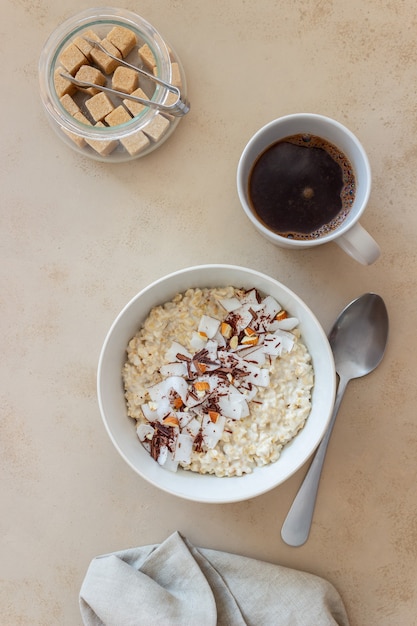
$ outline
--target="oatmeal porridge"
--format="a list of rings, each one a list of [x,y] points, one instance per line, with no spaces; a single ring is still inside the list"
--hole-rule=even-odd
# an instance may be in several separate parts
[[[154,308],[127,347],[127,359],[122,372],[128,416],[136,421],[137,434],[143,446],[159,464],[172,471],[178,467],[200,473],[220,476],[239,476],[252,472],[255,467],[275,462],[279,457],[283,447],[302,429],[310,412],[314,374],[311,358],[299,332],[297,319],[289,315],[272,296],[261,296],[256,289],[246,290],[228,287],[208,289],[190,289],[162,305]]]

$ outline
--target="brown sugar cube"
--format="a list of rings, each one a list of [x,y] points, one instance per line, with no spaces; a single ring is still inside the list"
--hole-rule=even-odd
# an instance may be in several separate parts
[[[106,82],[106,78],[102,72],[96,68],[89,65],[85,65],[80,68],[76,74],[75,78],[82,81],[93,83],[99,86],[104,86]],[[91,87],[84,90],[91,95],[99,94],[99,90]]]
[[[149,139],[141,130],[129,136],[121,139],[121,143],[131,156],[135,156],[147,147],[150,143]],[[120,105],[111,113],[105,118],[105,122],[110,126],[116,126],[127,122],[132,119],[130,115],[122,105]]]
[[[116,126],[127,122],[133,119],[126,109],[121,105],[117,106],[110,114],[105,117],[105,122],[110,126]]]
[[[71,75],[75,74],[81,66],[88,63],[88,60],[75,44],[71,43],[64,49],[59,58],[60,63],[62,64]]]
[[[156,142],[160,140],[166,132],[170,125],[170,121],[166,118],[158,114],[154,118],[143,130],[143,131],[152,141]]]
[[[114,108],[113,104],[108,97],[103,91],[97,94],[86,100],[85,104],[88,110],[95,122],[103,120]]]
[[[172,105],[178,101],[178,97],[176,93],[170,92],[169,92],[164,104],[168,106]]]
[[[81,111],[78,111],[74,116],[75,119],[80,122],[86,125],[90,126],[92,125],[89,120],[85,117]]]
[[[168,94],[164,103],[164,105],[169,106],[175,104],[178,100],[178,95],[172,92],[168,92]],[[175,117],[175,116],[168,112],[163,111],[161,114],[162,115],[168,119],[172,121]]]
[[[140,114],[146,106],[146,105],[134,101],[129,99],[123,99],[123,103],[130,112],[134,117]],[[130,94],[136,97],[139,97],[148,101],[148,97],[144,91],[140,88],[138,88]]]
[[[76,92],[76,87],[72,82],[61,76],[61,73],[66,73],[65,69],[61,67],[57,67],[54,73],[54,84],[57,95],[60,98],[66,94],[71,95]]]
[[[131,156],[135,156],[138,154],[150,145],[150,141],[146,135],[141,131],[137,131],[137,132],[129,136],[122,139],[121,142],[124,147],[129,153]]]
[[[121,92],[129,94],[138,88],[139,81],[137,72],[127,67],[120,66],[115,69],[112,78],[112,88]]]
[[[69,94],[66,94],[60,98],[60,101],[62,105],[70,115],[75,116],[76,113],[80,112],[80,108]]]
[[[85,38],[91,39],[98,42],[101,40],[100,39],[93,30],[89,30],[84,32],[82,36],[79,36],[74,39],[73,42],[79,49],[84,55],[87,59],[91,60],[91,51],[94,47]]]
[[[79,147],[82,148],[86,145],[84,138],[69,131],[65,130],[66,135]]]
[[[171,64],[171,84],[176,87],[181,88],[182,85],[181,76],[178,63],[175,62]]]
[[[153,70],[156,66],[156,61],[154,56],[151,50],[148,45],[149,44],[144,44],[138,51],[140,57],[143,63],[147,68],[148,70],[153,71]]]
[[[137,43],[137,39],[135,33],[129,29],[120,26],[116,26],[107,34],[107,38],[119,51],[124,59],[131,51]]]
[[[64,131],[68,136],[77,146],[81,148],[85,146],[87,144],[86,143],[85,139],[81,136],[66,130]],[[79,111],[74,114],[74,119],[78,120],[78,121],[87,125],[91,125],[87,118]]]
[[[106,74],[111,74],[119,65],[118,61],[113,59],[104,52],[98,48],[92,48],[90,55],[94,63]],[[111,54],[121,60],[121,54],[117,48],[109,41],[106,39],[99,41],[103,47]]]
[[[86,140],[87,144],[95,150],[99,154],[102,156],[107,156],[117,148],[118,144],[118,140],[108,140],[103,138],[101,141],[100,139],[94,140],[90,139]],[[97,128],[107,128],[102,122],[98,122],[95,126]]]

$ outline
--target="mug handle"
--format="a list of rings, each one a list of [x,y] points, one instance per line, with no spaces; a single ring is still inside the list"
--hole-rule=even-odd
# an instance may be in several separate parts
[[[357,261],[364,265],[369,265],[373,263],[377,260],[381,253],[380,247],[369,233],[357,222],[349,230],[342,234],[334,240],[344,251]]]

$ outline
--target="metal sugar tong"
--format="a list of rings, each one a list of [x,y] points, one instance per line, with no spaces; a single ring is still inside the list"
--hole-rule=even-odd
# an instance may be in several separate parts
[[[181,117],[187,114],[190,109],[190,105],[187,99],[183,99],[179,88],[153,75],[148,72],[121,59],[113,55],[104,48],[100,43],[86,37],[84,39],[91,45],[99,49],[108,56],[116,61],[120,64],[133,70],[157,83],[176,95],[177,99],[173,104],[166,105],[116,90],[105,86],[101,86],[91,82],[79,80],[67,73],[61,72],[60,75],[81,89],[93,88],[99,91],[110,93],[124,99],[128,99],[177,117]]]

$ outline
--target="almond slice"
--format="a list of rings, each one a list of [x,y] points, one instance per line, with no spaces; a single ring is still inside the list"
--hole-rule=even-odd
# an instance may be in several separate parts
[[[236,349],[238,345],[238,337],[239,336],[235,335],[230,339],[229,345],[231,349]]]
[[[175,398],[172,404],[173,404],[173,407],[177,409],[180,409],[183,405],[184,404],[182,398],[178,396],[178,397]]]
[[[208,414],[209,416],[211,421],[214,423],[216,423],[220,415],[220,413],[216,411],[210,410],[209,409]]]
[[[257,335],[253,335],[251,336],[246,336],[242,338],[241,343],[243,345],[254,346],[258,344],[259,338]]]
[[[177,417],[173,415],[170,415],[163,419],[163,424],[167,425],[168,426],[179,426],[179,422]]]
[[[227,339],[231,339],[230,338],[232,334],[232,326],[229,324],[225,322],[222,322],[221,325],[220,331],[222,335],[223,336]]]
[[[206,381],[195,381],[194,383],[194,387],[196,390],[197,391],[208,391],[210,388],[210,386],[208,382]]]

